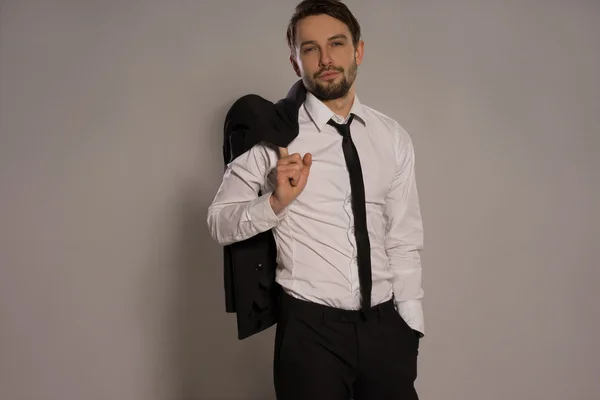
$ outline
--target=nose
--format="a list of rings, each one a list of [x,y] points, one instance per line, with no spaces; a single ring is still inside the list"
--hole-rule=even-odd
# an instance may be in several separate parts
[[[320,66],[326,66],[332,63],[332,60],[327,50],[326,49],[322,49],[324,50],[321,50],[320,59]]]

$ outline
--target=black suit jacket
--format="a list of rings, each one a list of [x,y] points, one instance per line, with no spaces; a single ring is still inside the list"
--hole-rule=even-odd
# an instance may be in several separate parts
[[[275,282],[276,260],[277,255],[275,242],[271,229],[243,241],[224,246],[224,275],[226,306],[226,312],[236,313],[239,340],[246,338],[273,326],[277,322],[281,287]],[[238,99],[229,110],[225,118],[223,153],[225,165],[260,142],[265,142],[275,146],[286,147],[299,133],[298,112],[306,97],[306,89],[300,79],[292,87],[285,98],[273,103],[255,94],[246,95]]]

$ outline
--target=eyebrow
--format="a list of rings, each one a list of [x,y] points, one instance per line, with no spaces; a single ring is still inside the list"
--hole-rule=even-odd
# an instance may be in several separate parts
[[[343,39],[348,40],[347,36],[344,34],[338,34],[328,38],[328,41],[330,41],[338,39]],[[300,47],[303,47],[308,44],[317,44],[317,42],[313,40],[308,40],[310,41],[305,41],[301,43]]]

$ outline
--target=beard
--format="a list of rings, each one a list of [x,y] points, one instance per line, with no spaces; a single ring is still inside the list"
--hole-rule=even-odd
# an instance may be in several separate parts
[[[350,89],[356,78],[357,72],[356,58],[350,67],[347,76],[343,67],[335,67],[323,68],[311,77],[307,75],[303,75],[303,82],[309,92],[322,101],[334,100],[346,97]],[[318,80],[318,76],[328,71],[335,71],[341,73],[342,76],[340,82],[322,83]]]

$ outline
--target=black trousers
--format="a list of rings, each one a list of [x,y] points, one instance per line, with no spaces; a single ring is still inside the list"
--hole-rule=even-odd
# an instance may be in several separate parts
[[[418,400],[414,385],[417,375],[417,361],[419,340],[414,332],[397,312],[391,300],[366,311],[356,311],[342,310],[296,299],[284,293],[282,299],[282,313],[276,329],[274,364],[274,380],[277,399],[282,400]]]

